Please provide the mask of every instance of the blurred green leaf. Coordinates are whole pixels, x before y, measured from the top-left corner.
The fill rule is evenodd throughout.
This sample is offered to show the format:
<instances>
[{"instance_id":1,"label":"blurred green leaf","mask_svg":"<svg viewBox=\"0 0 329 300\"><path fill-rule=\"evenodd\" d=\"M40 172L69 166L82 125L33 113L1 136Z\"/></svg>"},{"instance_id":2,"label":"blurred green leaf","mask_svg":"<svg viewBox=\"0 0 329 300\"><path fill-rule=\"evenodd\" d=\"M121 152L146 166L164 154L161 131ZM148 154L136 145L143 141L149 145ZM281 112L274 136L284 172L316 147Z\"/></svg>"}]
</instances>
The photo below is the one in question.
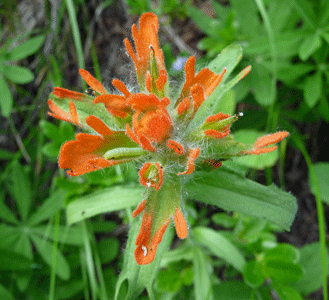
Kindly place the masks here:
<instances>
[{"instance_id":1,"label":"blurred green leaf","mask_svg":"<svg viewBox=\"0 0 329 300\"><path fill-rule=\"evenodd\" d=\"M253 291L252 288L247 285L243 282L239 281L225 281L220 284L216 285L213 287L214 293L214 295L225 297L225 300L248 300L252 299L252 295Z\"/></svg>"},{"instance_id":2,"label":"blurred green leaf","mask_svg":"<svg viewBox=\"0 0 329 300\"><path fill-rule=\"evenodd\" d=\"M116 238L108 237L110 238L102 239L98 244L101 262L105 264L106 263L108 263L112 261L118 256L120 247L119 242Z\"/></svg>"},{"instance_id":3,"label":"blurred green leaf","mask_svg":"<svg viewBox=\"0 0 329 300\"><path fill-rule=\"evenodd\" d=\"M220 225L226 228L231 228L235 226L237 222L237 220L230 216L226 213L217 213L213 215L212 216L212 220L215 224Z\"/></svg>"},{"instance_id":4,"label":"blurred green leaf","mask_svg":"<svg viewBox=\"0 0 329 300\"><path fill-rule=\"evenodd\" d=\"M271 260L280 260L294 263L298 263L300 255L298 249L293 246L293 245L282 243L280 243L275 247L266 251L264 257L264 261Z\"/></svg>"},{"instance_id":5,"label":"blurred green leaf","mask_svg":"<svg viewBox=\"0 0 329 300\"><path fill-rule=\"evenodd\" d=\"M205 172L195 172L193 179L185 185L185 190L188 194L188 197L204 202L208 204L214 205L229 211L234 211L253 216L264 218L288 230L295 216L297 209L296 199L292 195L281 190L274 185L268 186L264 186L248 179L222 166L222 167L209 173Z\"/></svg>"},{"instance_id":6,"label":"blurred green leaf","mask_svg":"<svg viewBox=\"0 0 329 300\"><path fill-rule=\"evenodd\" d=\"M11 171L6 182L8 191L15 200L16 204L17 204L18 210L24 222L26 221L29 213L32 199L32 190L31 183L27 175L22 167L17 160L11 165Z\"/></svg>"},{"instance_id":7,"label":"blurred green leaf","mask_svg":"<svg viewBox=\"0 0 329 300\"><path fill-rule=\"evenodd\" d=\"M8 60L11 61L17 61L27 57L37 52L44 42L46 36L42 35L38 35L40 36L33 37L22 43L8 52Z\"/></svg>"},{"instance_id":8,"label":"blurred green leaf","mask_svg":"<svg viewBox=\"0 0 329 300\"><path fill-rule=\"evenodd\" d=\"M329 205L329 163L325 162L321 162L314 164L314 169L317 179L319 186L321 197L323 201ZM312 180L310 180L309 185L310 183L311 190L314 195L315 193L315 188Z\"/></svg>"},{"instance_id":9,"label":"blurred green leaf","mask_svg":"<svg viewBox=\"0 0 329 300\"><path fill-rule=\"evenodd\" d=\"M275 290L280 298L280 300L292 300L290 299L299 300L303 300L303 298L299 293L297 290L290 286L285 285L280 282L276 281L272 281L274 282L272 283Z\"/></svg>"},{"instance_id":10,"label":"blurred green leaf","mask_svg":"<svg viewBox=\"0 0 329 300\"><path fill-rule=\"evenodd\" d=\"M265 106L265 107L269 106L273 104L275 100L275 94L272 88L272 81L270 73L265 67L260 64L256 63L252 65L253 70L249 77L253 91L255 99L261 106Z\"/></svg>"},{"instance_id":11,"label":"blurred green leaf","mask_svg":"<svg viewBox=\"0 0 329 300\"><path fill-rule=\"evenodd\" d=\"M127 208L132 206L136 206L142 199L142 195L144 188L137 186L133 187L125 186L114 186L116 187L106 188L101 190L79 198L72 202L67 205L67 215L68 223L71 224L78 222L84 219L89 218L98 214L115 211Z\"/></svg>"},{"instance_id":12,"label":"blurred green leaf","mask_svg":"<svg viewBox=\"0 0 329 300\"><path fill-rule=\"evenodd\" d=\"M8 207L5 203L5 196L3 191L0 191L0 219L9 223L15 224L19 224L19 222L16 216Z\"/></svg>"},{"instance_id":13,"label":"blurred green leaf","mask_svg":"<svg viewBox=\"0 0 329 300\"><path fill-rule=\"evenodd\" d=\"M213 300L213 294L211 280L210 275L212 272L212 266L207 262L207 258L201 248L197 247L193 247L193 260L194 282L194 292L196 300Z\"/></svg>"},{"instance_id":14,"label":"blurred green leaf","mask_svg":"<svg viewBox=\"0 0 329 300\"><path fill-rule=\"evenodd\" d=\"M0 271L5 271L24 270L28 270L32 268L32 261L25 256L22 255L17 253L10 250L2 249L0 247Z\"/></svg>"},{"instance_id":15,"label":"blurred green leaf","mask_svg":"<svg viewBox=\"0 0 329 300\"><path fill-rule=\"evenodd\" d=\"M41 129L43 134L48 138L59 143L62 143L62 141L59 135L59 131L57 126L56 126L52 123L45 120L41 120L39 123L39 125Z\"/></svg>"},{"instance_id":16,"label":"blurred green leaf","mask_svg":"<svg viewBox=\"0 0 329 300\"><path fill-rule=\"evenodd\" d=\"M317 103L322 93L322 76L321 72L316 72L316 73L307 77L304 83L303 88L305 101L307 105L311 108L313 108Z\"/></svg>"},{"instance_id":17,"label":"blurred green leaf","mask_svg":"<svg viewBox=\"0 0 329 300\"><path fill-rule=\"evenodd\" d=\"M321 288L322 284L321 255L321 248L319 243L311 243L313 244L304 245L300 250L300 264L305 271L302 277L297 281L290 284L294 287L300 292L304 294L309 294L314 292ZM327 254L327 274L329 274L329 257Z\"/></svg>"},{"instance_id":18,"label":"blurred green leaf","mask_svg":"<svg viewBox=\"0 0 329 300\"><path fill-rule=\"evenodd\" d=\"M48 240L41 238L37 235L35 234L31 234L31 238L38 252L42 258L49 266L49 267L53 267L52 266L53 244L48 241ZM60 251L61 250L57 249L56 268L56 274L63 280L68 280L70 277L70 267L68 263L63 255Z\"/></svg>"},{"instance_id":19,"label":"blurred green leaf","mask_svg":"<svg viewBox=\"0 0 329 300\"><path fill-rule=\"evenodd\" d=\"M9 289L6 289L1 283L0 285L0 300L15 300L14 296L10 293L11 292L7 290Z\"/></svg>"},{"instance_id":20,"label":"blurred green leaf","mask_svg":"<svg viewBox=\"0 0 329 300\"><path fill-rule=\"evenodd\" d=\"M31 70L25 67L14 65L5 65L3 75L10 81L17 84L25 84L30 82L34 79L34 75Z\"/></svg>"},{"instance_id":21,"label":"blurred green leaf","mask_svg":"<svg viewBox=\"0 0 329 300\"><path fill-rule=\"evenodd\" d=\"M1 73L0 76L0 86L1 94L2 94L0 102L1 112L4 117L9 117L10 114L12 110L13 102L13 97L10 89L2 75Z\"/></svg>"},{"instance_id":22,"label":"blurred green leaf","mask_svg":"<svg viewBox=\"0 0 329 300\"><path fill-rule=\"evenodd\" d=\"M277 280L281 282L291 282L295 281L299 279L303 276L304 273L302 267L295 263L294 263L287 261L282 261L281 259L277 260L273 259L274 260L267 259L266 264L263 268L264 275L273 279Z\"/></svg>"},{"instance_id":23,"label":"blurred green leaf","mask_svg":"<svg viewBox=\"0 0 329 300\"><path fill-rule=\"evenodd\" d=\"M244 268L243 273L243 277L245 282L250 286L254 288L260 287L265 281L267 279L263 276L261 268L262 269L261 263L255 260L252 260L248 261Z\"/></svg>"},{"instance_id":24,"label":"blurred green leaf","mask_svg":"<svg viewBox=\"0 0 329 300\"><path fill-rule=\"evenodd\" d=\"M11 152L3 149L0 149L0 160L8 160L13 158L14 157L14 153Z\"/></svg>"},{"instance_id":25,"label":"blurred green leaf","mask_svg":"<svg viewBox=\"0 0 329 300\"><path fill-rule=\"evenodd\" d=\"M321 47L322 43L320 36L316 33L315 33L306 38L301 45L299 49L299 55L302 61L303 60L304 61L308 59L315 51Z\"/></svg>"},{"instance_id":26,"label":"blurred green leaf","mask_svg":"<svg viewBox=\"0 0 329 300\"><path fill-rule=\"evenodd\" d=\"M56 214L63 206L66 196L66 192L62 190L58 190L54 192L53 192L49 198L45 200L40 208L30 217L29 222L30 226L34 226L42 222L47 220Z\"/></svg>"},{"instance_id":27,"label":"blurred green leaf","mask_svg":"<svg viewBox=\"0 0 329 300\"><path fill-rule=\"evenodd\" d=\"M244 256L241 253L231 242L218 232L214 231L213 229L201 227L197 227L193 229L193 238L201 244L206 247L215 255L220 258L221 258L230 264L235 268L241 272L243 269L246 263Z\"/></svg>"}]
</instances>

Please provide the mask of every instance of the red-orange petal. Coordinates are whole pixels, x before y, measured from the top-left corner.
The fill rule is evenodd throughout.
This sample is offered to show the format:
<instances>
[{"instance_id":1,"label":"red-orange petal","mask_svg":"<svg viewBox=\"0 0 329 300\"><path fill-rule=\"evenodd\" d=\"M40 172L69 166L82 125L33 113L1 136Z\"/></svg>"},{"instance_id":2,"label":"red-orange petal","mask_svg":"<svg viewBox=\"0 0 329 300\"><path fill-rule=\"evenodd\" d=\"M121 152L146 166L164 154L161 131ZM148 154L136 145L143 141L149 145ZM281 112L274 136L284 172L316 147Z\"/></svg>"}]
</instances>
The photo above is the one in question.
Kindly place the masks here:
<instances>
[{"instance_id":1,"label":"red-orange petal","mask_svg":"<svg viewBox=\"0 0 329 300\"><path fill-rule=\"evenodd\" d=\"M149 93L152 93L152 80L151 76L149 72L146 73L146 78L145 82L146 88Z\"/></svg>"},{"instance_id":2,"label":"red-orange petal","mask_svg":"<svg viewBox=\"0 0 329 300\"><path fill-rule=\"evenodd\" d=\"M181 101L177 107L177 111L178 115L180 115L187 111L188 111L189 107L190 109L190 104L189 97L187 97L182 101Z\"/></svg>"},{"instance_id":3,"label":"red-orange petal","mask_svg":"<svg viewBox=\"0 0 329 300\"><path fill-rule=\"evenodd\" d=\"M176 212L174 216L174 221L177 235L180 239L184 239L187 237L188 231L187 224L185 219L179 207L178 206Z\"/></svg>"},{"instance_id":4,"label":"red-orange petal","mask_svg":"<svg viewBox=\"0 0 329 300\"><path fill-rule=\"evenodd\" d=\"M177 175L186 175L190 174L194 171L195 167L195 159L199 156L201 151L200 148L195 148L197 149L190 149L189 152L187 164L187 167L185 171L183 172L178 173Z\"/></svg>"},{"instance_id":5,"label":"red-orange petal","mask_svg":"<svg viewBox=\"0 0 329 300\"><path fill-rule=\"evenodd\" d=\"M128 99L126 104L131 105L134 110L144 111L153 110L157 109L160 103L160 101L157 97L156 95L152 94L146 95L148 94L139 93L137 94L132 94Z\"/></svg>"},{"instance_id":6,"label":"red-orange petal","mask_svg":"<svg viewBox=\"0 0 329 300\"><path fill-rule=\"evenodd\" d=\"M147 187L148 187L148 177L146 176L146 172L148 171L152 164L149 162L145 162L147 163L144 163L143 167L140 169L138 175L139 173L139 179L141 184Z\"/></svg>"},{"instance_id":7,"label":"red-orange petal","mask_svg":"<svg viewBox=\"0 0 329 300\"><path fill-rule=\"evenodd\" d=\"M163 170L161 166L157 161L155 164L156 168L157 166L158 172L158 183L155 187L156 190L159 190L163 182Z\"/></svg>"},{"instance_id":8,"label":"red-orange petal","mask_svg":"<svg viewBox=\"0 0 329 300\"><path fill-rule=\"evenodd\" d=\"M190 91L193 99L194 109L196 111L198 109L205 99L204 91L203 87L199 84L196 84L192 86Z\"/></svg>"},{"instance_id":9,"label":"red-orange petal","mask_svg":"<svg viewBox=\"0 0 329 300\"><path fill-rule=\"evenodd\" d=\"M114 132L101 120L99 118L92 115L86 118L86 123L102 136L108 136L113 134Z\"/></svg>"},{"instance_id":10,"label":"red-orange petal","mask_svg":"<svg viewBox=\"0 0 329 300\"><path fill-rule=\"evenodd\" d=\"M162 91L167 81L167 72L164 70L160 70L158 80L157 78L156 85L158 90L161 91Z\"/></svg>"},{"instance_id":11,"label":"red-orange petal","mask_svg":"<svg viewBox=\"0 0 329 300\"><path fill-rule=\"evenodd\" d=\"M230 117L230 115L222 113L221 111L220 113L219 113L215 115L209 116L205 121L205 123L209 123L216 122L222 120L223 120Z\"/></svg>"},{"instance_id":12,"label":"red-orange petal","mask_svg":"<svg viewBox=\"0 0 329 300\"><path fill-rule=\"evenodd\" d=\"M69 122L74 123L74 121L70 113L67 112L62 109L56 105L53 101L49 99L48 101L49 109L53 112L48 112L49 115L55 118L65 121Z\"/></svg>"},{"instance_id":13,"label":"red-orange petal","mask_svg":"<svg viewBox=\"0 0 329 300\"><path fill-rule=\"evenodd\" d=\"M77 125L81 125L80 124L76 108L75 104L71 101L69 103L69 108L71 116L72 116L73 124Z\"/></svg>"},{"instance_id":14,"label":"red-orange petal","mask_svg":"<svg viewBox=\"0 0 329 300\"><path fill-rule=\"evenodd\" d=\"M128 38L125 38L124 41L125 46L128 53L132 59L135 65L136 68L137 66L137 57Z\"/></svg>"},{"instance_id":15,"label":"red-orange petal","mask_svg":"<svg viewBox=\"0 0 329 300\"><path fill-rule=\"evenodd\" d=\"M125 97L126 98L128 98L131 94L124 83L118 79L113 79L112 82L113 86L119 90Z\"/></svg>"},{"instance_id":16,"label":"red-orange petal","mask_svg":"<svg viewBox=\"0 0 329 300\"><path fill-rule=\"evenodd\" d=\"M146 200L143 200L133 212L132 215L133 218L137 216L143 211L144 211L146 202Z\"/></svg>"},{"instance_id":17,"label":"red-orange petal","mask_svg":"<svg viewBox=\"0 0 329 300\"><path fill-rule=\"evenodd\" d=\"M55 87L53 92L52 94L61 99L65 99L66 98L74 100L85 100L86 96L87 95L81 94L83 93L76 92L63 88L59 87Z\"/></svg>"},{"instance_id":18,"label":"red-orange petal","mask_svg":"<svg viewBox=\"0 0 329 300\"><path fill-rule=\"evenodd\" d=\"M184 147L179 143L176 141L172 140L168 140L167 143L167 147L168 147L173 150L179 155L181 155L185 153Z\"/></svg>"},{"instance_id":19,"label":"red-orange petal","mask_svg":"<svg viewBox=\"0 0 329 300\"><path fill-rule=\"evenodd\" d=\"M213 129L209 129L204 131L204 134L211 137L218 139L220 139L226 137L230 132L229 128L227 128L227 129L221 132Z\"/></svg>"},{"instance_id":20,"label":"red-orange petal","mask_svg":"<svg viewBox=\"0 0 329 300\"><path fill-rule=\"evenodd\" d=\"M257 139L257 140L254 145L255 148L262 148L267 146L273 144L277 143L281 141L290 134L286 131L281 131L275 133L263 136Z\"/></svg>"},{"instance_id":21,"label":"red-orange petal","mask_svg":"<svg viewBox=\"0 0 329 300\"><path fill-rule=\"evenodd\" d=\"M101 94L107 94L107 92L106 90L100 82L87 71L82 69L79 69L79 72L82 77L91 88L97 92Z\"/></svg>"},{"instance_id":22,"label":"red-orange petal","mask_svg":"<svg viewBox=\"0 0 329 300\"><path fill-rule=\"evenodd\" d=\"M272 146L274 147L262 148L258 148L248 151L244 152L248 154L253 154L257 155L271 152L277 149L277 146Z\"/></svg>"}]
</instances>

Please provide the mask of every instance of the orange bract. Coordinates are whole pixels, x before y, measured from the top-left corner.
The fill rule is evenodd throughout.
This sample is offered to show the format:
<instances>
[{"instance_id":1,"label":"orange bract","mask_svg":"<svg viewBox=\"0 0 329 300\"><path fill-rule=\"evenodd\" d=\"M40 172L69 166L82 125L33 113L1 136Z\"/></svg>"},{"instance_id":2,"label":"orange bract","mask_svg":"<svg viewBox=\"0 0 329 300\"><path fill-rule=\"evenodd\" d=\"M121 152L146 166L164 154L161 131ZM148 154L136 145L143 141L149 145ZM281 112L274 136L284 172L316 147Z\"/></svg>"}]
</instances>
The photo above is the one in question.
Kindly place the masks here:
<instances>
[{"instance_id":1,"label":"orange bract","mask_svg":"<svg viewBox=\"0 0 329 300\"><path fill-rule=\"evenodd\" d=\"M82 77L91 88L100 94L107 94L107 92L106 90L100 82L87 71L82 69L79 69L79 72Z\"/></svg>"},{"instance_id":2,"label":"orange bract","mask_svg":"<svg viewBox=\"0 0 329 300\"><path fill-rule=\"evenodd\" d=\"M134 51L127 37L124 41L126 48L134 63L136 69L137 77L139 81L144 88L146 74L147 70L151 70L152 60L155 59L158 71L157 77L161 76L160 77L159 82L156 83L160 91L163 87L167 79L167 74L165 69L163 53L159 47L157 34L159 25L157 16L152 13L146 13L141 16L139 23L139 30L135 24L132 27L132 33L135 44L136 50L136 54Z\"/></svg>"},{"instance_id":3,"label":"orange bract","mask_svg":"<svg viewBox=\"0 0 329 300\"><path fill-rule=\"evenodd\" d=\"M268 146L279 142L289 135L289 133L285 131L281 131L275 133L266 135L259 138L257 140L254 145L254 149L247 151L244 152L247 154L254 154L258 155L259 154L266 153L274 151L277 147L277 146L270 147L266 148Z\"/></svg>"}]
</instances>

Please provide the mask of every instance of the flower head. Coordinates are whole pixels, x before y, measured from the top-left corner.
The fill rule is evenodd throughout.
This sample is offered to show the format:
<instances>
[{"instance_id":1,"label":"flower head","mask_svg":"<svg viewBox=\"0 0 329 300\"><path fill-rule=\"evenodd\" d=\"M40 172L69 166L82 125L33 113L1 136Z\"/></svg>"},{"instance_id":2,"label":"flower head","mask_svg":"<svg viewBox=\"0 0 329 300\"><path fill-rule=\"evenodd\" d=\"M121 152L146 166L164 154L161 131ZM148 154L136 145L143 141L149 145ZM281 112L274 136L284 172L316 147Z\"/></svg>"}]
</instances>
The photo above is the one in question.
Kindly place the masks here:
<instances>
[{"instance_id":1,"label":"flower head","mask_svg":"<svg viewBox=\"0 0 329 300\"><path fill-rule=\"evenodd\" d=\"M127 38L124 42L135 66L140 92L133 94L118 78L111 81L120 94L110 94L103 85L87 71L80 69L80 74L93 91L91 95L67 90L63 88L55 88L49 101L50 115L56 118L73 123L90 133L78 133L73 141L65 142L60 151L59 166L67 171L69 175L76 176L122 163L137 161L140 165L139 176L140 182L145 188L144 199L133 213L133 217L143 213L141 228L136 241L135 258L138 264L147 264L153 261L158 246L172 218L173 219L178 237L182 239L186 238L188 233L187 224L181 209L181 178L192 174L196 168L209 166L213 169L220 167L223 161L237 156L266 153L275 150L276 146L271 146L286 137L288 133L284 131L272 134L259 138L254 145L245 145L235 141L230 133L230 126L238 119L237 115L230 116L221 112L199 119L197 126L190 127L200 108L217 88L222 86L222 82L227 70L223 68L218 74L206 67L196 74L195 67L195 59L192 55L185 63L185 81L175 100L170 95L163 55L158 43L158 18L152 13L146 13L140 18L138 30L136 25L132 25L132 34L135 44L135 51ZM250 66L240 73L235 83L249 72Z\"/></svg>"}]
</instances>

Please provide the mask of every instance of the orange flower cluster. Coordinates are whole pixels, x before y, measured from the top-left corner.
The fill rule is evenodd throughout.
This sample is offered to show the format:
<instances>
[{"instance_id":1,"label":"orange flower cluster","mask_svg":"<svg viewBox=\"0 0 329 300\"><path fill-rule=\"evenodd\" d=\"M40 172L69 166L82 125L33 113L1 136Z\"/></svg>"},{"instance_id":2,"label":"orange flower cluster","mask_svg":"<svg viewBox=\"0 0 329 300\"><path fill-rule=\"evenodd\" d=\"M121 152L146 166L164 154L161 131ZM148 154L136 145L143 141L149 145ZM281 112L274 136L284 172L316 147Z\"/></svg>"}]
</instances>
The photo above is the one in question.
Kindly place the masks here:
<instances>
[{"instance_id":1,"label":"orange flower cluster","mask_svg":"<svg viewBox=\"0 0 329 300\"><path fill-rule=\"evenodd\" d=\"M273 151L276 147L266 147L280 141L287 136L288 132L280 132L260 138L253 146L242 145L236 142L236 153L227 154L225 158L217 157L205 157L203 148L211 145L212 141L222 140L224 145L227 138L232 143L230 135L230 126L238 117L220 113L208 117L193 132L184 132L207 97L220 85L226 72L225 67L219 75L206 67L196 74L195 69L195 59L192 55L187 61L185 67L185 82L175 102L170 100L169 86L164 61L163 53L158 44L158 18L152 13L146 13L141 16L138 30L136 25L132 25L132 34L135 44L136 53L128 39L124 41L128 54L132 57L141 93L132 94L121 80L115 79L111 83L122 94L110 94L98 80L85 70L80 70L80 74L93 91L92 95L75 92L63 88L55 87L49 101L50 115L59 119L70 122L92 133L78 133L75 140L67 142L61 148L59 159L59 167L68 170L69 175L76 176L117 164L135 161L144 162L139 171L140 183L146 187L146 198L133 213L133 218L143 212L141 228L136 241L135 258L138 264L147 264L153 261L157 248L170 221L173 217L178 237L182 239L186 238L188 230L180 205L180 176L193 173L198 162L210 165L214 168L221 167L221 160L231 157L249 154L259 154ZM175 193L179 193L177 197L168 196L168 189L172 188L175 183ZM251 68L245 68L244 75L248 73Z\"/></svg>"}]
</instances>

